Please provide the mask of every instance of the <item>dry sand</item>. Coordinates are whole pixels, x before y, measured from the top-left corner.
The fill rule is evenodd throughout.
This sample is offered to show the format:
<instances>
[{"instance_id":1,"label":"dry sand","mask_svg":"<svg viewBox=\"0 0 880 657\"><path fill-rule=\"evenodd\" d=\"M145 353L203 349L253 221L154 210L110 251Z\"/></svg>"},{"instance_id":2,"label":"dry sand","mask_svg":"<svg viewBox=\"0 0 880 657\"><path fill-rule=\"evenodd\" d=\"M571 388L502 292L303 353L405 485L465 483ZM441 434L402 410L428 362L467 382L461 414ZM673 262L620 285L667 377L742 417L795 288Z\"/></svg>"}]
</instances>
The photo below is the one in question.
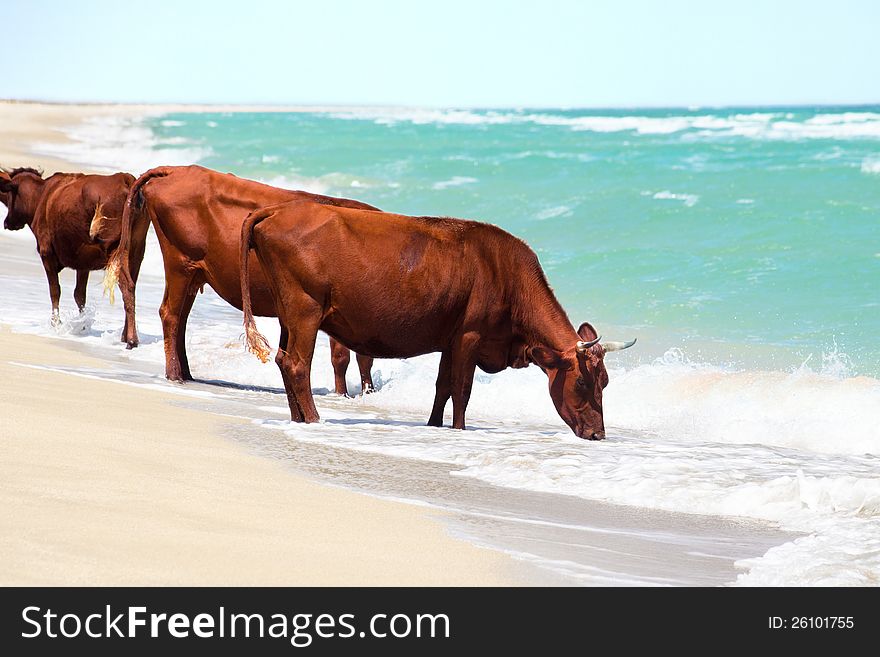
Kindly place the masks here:
<instances>
[{"instance_id":1,"label":"dry sand","mask_svg":"<svg viewBox=\"0 0 880 657\"><path fill-rule=\"evenodd\" d=\"M449 537L442 522L421 508L322 485L290 472L277 462L254 455L218 435L219 422L233 421L173 405L174 395L22 366L27 363L48 366L88 365L101 368L102 362L63 347L59 341L12 333L0 326L0 553L0 585L495 585L521 583L518 564L504 555ZM65 105L0 102L0 166L40 166L47 171L83 169L75 164L28 153L31 143L67 139L59 128L98 114L202 110L196 107ZM33 294L47 294L41 285Z\"/></svg>"}]
</instances>

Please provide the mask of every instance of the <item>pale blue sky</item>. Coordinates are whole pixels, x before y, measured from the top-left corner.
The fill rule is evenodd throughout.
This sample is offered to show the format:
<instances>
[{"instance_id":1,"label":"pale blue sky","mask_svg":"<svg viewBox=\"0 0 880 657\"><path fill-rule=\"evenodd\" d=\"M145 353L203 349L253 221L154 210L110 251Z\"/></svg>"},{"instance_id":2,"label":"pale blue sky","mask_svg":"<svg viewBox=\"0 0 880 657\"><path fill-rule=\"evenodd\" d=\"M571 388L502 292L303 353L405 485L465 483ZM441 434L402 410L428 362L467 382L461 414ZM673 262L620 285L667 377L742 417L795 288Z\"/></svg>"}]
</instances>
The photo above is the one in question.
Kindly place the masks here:
<instances>
[{"instance_id":1,"label":"pale blue sky","mask_svg":"<svg viewBox=\"0 0 880 657\"><path fill-rule=\"evenodd\" d=\"M352 0L151 1L27 2L0 0L0 31L4 65L0 81L0 97L50 100L269 103L395 104L437 106L659 106L880 102L880 1L874 0L653 0L545 0L541 2Z\"/></svg>"}]
</instances>

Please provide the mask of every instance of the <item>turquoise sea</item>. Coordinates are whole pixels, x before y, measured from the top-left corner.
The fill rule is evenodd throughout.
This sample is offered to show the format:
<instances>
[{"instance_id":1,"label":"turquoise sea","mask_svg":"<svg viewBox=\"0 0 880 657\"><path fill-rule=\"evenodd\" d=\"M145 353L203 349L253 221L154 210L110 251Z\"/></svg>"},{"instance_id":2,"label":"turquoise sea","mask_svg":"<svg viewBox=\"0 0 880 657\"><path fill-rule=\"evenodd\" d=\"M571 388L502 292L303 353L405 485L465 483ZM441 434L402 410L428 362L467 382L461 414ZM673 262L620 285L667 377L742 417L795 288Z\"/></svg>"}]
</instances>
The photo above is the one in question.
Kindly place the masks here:
<instances>
[{"instance_id":1,"label":"turquoise sea","mask_svg":"<svg viewBox=\"0 0 880 657\"><path fill-rule=\"evenodd\" d=\"M527 241L536 250L559 297L575 322L587 319L619 338L660 331L670 343L697 341L710 360L786 368L810 358L813 365L832 354L849 373L880 375L880 116L880 107L800 107L672 110L398 110L364 109L319 113L169 115L146 122L165 148L204 148L203 165L265 180L300 182L331 194L351 196L398 213L465 217L495 223ZM747 345L781 347L750 358Z\"/></svg>"}]
</instances>

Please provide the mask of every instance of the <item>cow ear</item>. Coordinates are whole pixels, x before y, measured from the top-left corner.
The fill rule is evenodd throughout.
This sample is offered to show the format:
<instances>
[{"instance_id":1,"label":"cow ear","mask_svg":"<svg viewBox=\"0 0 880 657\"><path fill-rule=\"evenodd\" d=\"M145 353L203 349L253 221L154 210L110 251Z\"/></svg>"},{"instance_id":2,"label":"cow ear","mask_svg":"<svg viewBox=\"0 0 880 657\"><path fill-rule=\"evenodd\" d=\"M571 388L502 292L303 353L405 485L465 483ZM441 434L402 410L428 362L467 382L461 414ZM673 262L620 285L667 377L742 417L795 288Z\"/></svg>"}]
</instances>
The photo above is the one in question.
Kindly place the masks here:
<instances>
[{"instance_id":1,"label":"cow ear","mask_svg":"<svg viewBox=\"0 0 880 657\"><path fill-rule=\"evenodd\" d=\"M8 193L13 190L14 183L8 178L4 177L0 177L0 192L4 193Z\"/></svg>"},{"instance_id":2,"label":"cow ear","mask_svg":"<svg viewBox=\"0 0 880 657\"><path fill-rule=\"evenodd\" d=\"M528 357L531 362L533 362L543 369L553 369L562 366L565 362L560 353L552 349L541 346L537 346L529 349Z\"/></svg>"},{"instance_id":3,"label":"cow ear","mask_svg":"<svg viewBox=\"0 0 880 657\"><path fill-rule=\"evenodd\" d=\"M587 322L583 322L580 326L577 332L581 340L588 342L596 339L599 335L593 326Z\"/></svg>"}]
</instances>

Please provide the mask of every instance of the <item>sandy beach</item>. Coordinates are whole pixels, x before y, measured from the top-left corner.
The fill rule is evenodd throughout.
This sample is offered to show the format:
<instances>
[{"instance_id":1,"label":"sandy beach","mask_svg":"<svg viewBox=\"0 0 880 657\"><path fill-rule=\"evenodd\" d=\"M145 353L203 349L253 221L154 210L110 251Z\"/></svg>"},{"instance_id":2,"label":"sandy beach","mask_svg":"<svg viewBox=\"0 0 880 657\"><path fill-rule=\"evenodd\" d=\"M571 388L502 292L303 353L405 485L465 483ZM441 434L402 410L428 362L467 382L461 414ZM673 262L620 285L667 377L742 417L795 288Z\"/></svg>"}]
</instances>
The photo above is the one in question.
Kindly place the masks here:
<instances>
[{"instance_id":1,"label":"sandy beach","mask_svg":"<svg viewBox=\"0 0 880 657\"><path fill-rule=\"evenodd\" d=\"M27 366L102 366L102 362L69 349L60 341L13 333L4 325L0 331L0 376L6 382L0 400L0 481L0 585L496 585L522 583L512 558L450 537L437 515L407 504L378 499L311 481L218 436L221 422L235 422L173 405L175 396L114 383L84 380L57 372L34 369ZM66 140L59 128L95 115L126 114L199 108L39 104L0 101L0 166L39 166L47 172L84 169L76 164L28 153L29 143ZM41 284L32 293L41 297L46 293Z\"/></svg>"},{"instance_id":2,"label":"sandy beach","mask_svg":"<svg viewBox=\"0 0 880 657\"><path fill-rule=\"evenodd\" d=\"M172 405L175 396L102 381L83 381L65 374L28 368L27 364L99 367L103 364L43 338L0 331L0 377L8 383L0 400L2 450L0 500L0 585L495 585L515 582L511 559L448 537L442 524L415 507L382 500L314 483L285 470L278 463L252 455L216 435L220 419Z\"/></svg>"}]
</instances>

